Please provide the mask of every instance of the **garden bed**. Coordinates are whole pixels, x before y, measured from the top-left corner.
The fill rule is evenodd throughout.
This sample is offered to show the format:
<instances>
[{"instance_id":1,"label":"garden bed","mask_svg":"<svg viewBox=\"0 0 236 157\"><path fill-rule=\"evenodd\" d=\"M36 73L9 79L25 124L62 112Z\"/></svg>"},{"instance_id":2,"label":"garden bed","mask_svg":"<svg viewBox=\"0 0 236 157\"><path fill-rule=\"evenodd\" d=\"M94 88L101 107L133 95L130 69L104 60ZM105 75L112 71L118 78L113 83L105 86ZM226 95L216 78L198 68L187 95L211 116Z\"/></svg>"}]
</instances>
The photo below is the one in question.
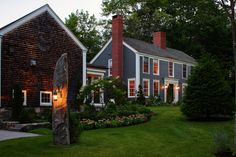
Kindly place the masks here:
<instances>
[{"instance_id":1,"label":"garden bed","mask_svg":"<svg viewBox=\"0 0 236 157\"><path fill-rule=\"evenodd\" d=\"M150 119L151 115L152 114L132 114L134 115L124 116L117 116L114 118L109 118L105 119L105 118L97 120L85 119L85 118L80 121L81 126L84 130L88 130L102 128L112 128L124 126L128 126L142 123L146 122Z\"/></svg>"}]
</instances>

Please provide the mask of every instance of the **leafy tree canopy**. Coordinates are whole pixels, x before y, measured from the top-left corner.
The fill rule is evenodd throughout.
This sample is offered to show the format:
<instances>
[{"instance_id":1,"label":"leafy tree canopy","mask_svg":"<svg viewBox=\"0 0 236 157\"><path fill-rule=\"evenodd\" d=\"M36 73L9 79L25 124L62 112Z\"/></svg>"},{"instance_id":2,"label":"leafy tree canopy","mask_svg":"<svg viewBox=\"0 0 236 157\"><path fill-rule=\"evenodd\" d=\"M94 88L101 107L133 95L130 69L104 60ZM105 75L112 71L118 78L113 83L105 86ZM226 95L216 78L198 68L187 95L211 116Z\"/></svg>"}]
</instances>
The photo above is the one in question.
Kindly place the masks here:
<instances>
[{"instance_id":1,"label":"leafy tree canopy","mask_svg":"<svg viewBox=\"0 0 236 157\"><path fill-rule=\"evenodd\" d=\"M102 34L99 32L100 22L96 19L94 15L90 16L88 12L89 11L80 11L79 13L78 9L75 13L71 13L68 18L65 19L65 23L66 25L74 34L85 46L87 49L88 47L88 53L87 57L89 62L97 53L98 53L102 46L102 42L104 42L100 39L102 38Z\"/></svg>"},{"instance_id":2,"label":"leafy tree canopy","mask_svg":"<svg viewBox=\"0 0 236 157\"><path fill-rule=\"evenodd\" d=\"M209 52L220 60L224 66L226 68L231 70L232 62L232 47L230 42L231 38L231 34L228 20L227 20L226 16L214 1L210 0L176 0L174 1L168 0L108 0L103 0L102 6L103 14L106 16L116 14L121 14L125 16L125 36L143 40L148 42L152 42L152 33L156 31L167 31L167 46L173 48L183 51L197 59L204 53Z\"/></svg>"}]
</instances>

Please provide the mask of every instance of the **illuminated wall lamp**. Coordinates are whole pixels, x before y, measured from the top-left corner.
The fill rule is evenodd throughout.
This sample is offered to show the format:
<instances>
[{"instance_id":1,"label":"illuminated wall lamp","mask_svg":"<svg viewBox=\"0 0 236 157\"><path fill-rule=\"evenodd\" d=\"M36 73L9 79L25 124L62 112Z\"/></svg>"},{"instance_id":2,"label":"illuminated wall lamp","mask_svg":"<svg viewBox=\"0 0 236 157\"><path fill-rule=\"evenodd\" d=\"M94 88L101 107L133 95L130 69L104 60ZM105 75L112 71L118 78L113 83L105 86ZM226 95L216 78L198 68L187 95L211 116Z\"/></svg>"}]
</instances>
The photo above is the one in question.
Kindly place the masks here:
<instances>
[{"instance_id":1,"label":"illuminated wall lamp","mask_svg":"<svg viewBox=\"0 0 236 157\"><path fill-rule=\"evenodd\" d=\"M55 90L53 93L53 100L56 101L57 101L58 98L57 93Z\"/></svg>"},{"instance_id":2,"label":"illuminated wall lamp","mask_svg":"<svg viewBox=\"0 0 236 157\"><path fill-rule=\"evenodd\" d=\"M179 90L181 88L178 86L177 85L176 90Z\"/></svg>"}]
</instances>

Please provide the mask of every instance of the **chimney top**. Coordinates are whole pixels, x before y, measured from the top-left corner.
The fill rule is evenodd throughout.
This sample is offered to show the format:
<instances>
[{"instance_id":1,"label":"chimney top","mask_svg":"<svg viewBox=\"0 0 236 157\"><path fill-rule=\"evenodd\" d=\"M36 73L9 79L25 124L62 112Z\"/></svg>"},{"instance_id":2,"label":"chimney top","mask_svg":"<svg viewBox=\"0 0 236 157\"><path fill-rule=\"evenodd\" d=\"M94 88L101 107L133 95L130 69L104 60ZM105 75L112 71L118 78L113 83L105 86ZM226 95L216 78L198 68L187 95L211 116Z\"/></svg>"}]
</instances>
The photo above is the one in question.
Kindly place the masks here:
<instances>
[{"instance_id":1,"label":"chimney top","mask_svg":"<svg viewBox=\"0 0 236 157\"><path fill-rule=\"evenodd\" d=\"M166 32L154 32L153 35L153 44L163 49L166 49Z\"/></svg>"}]
</instances>

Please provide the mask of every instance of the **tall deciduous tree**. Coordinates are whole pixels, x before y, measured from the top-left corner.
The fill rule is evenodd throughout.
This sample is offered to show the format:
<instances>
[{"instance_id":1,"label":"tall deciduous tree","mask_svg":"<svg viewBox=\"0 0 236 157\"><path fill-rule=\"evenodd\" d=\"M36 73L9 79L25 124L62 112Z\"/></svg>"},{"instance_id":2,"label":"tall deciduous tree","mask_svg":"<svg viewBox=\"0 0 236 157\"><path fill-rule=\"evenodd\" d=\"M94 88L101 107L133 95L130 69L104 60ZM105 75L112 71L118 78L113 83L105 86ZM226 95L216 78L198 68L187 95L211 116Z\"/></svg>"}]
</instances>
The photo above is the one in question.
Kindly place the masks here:
<instances>
[{"instance_id":1,"label":"tall deciduous tree","mask_svg":"<svg viewBox=\"0 0 236 157\"><path fill-rule=\"evenodd\" d=\"M231 47L229 43L230 39L230 34L229 23L225 16L222 12L212 0L177 0L173 1L167 0L123 0L119 1L115 0L104 0L102 6L104 15L110 15L120 13L125 16L125 36L143 40L148 42L152 42L152 33L156 31L167 31L167 46L178 49L183 51L197 59L202 55L202 53L208 52L217 57L227 69L231 69L232 63L233 63L232 58ZM114 7L114 11L110 9Z\"/></svg>"},{"instance_id":2,"label":"tall deciduous tree","mask_svg":"<svg viewBox=\"0 0 236 157\"><path fill-rule=\"evenodd\" d=\"M229 20L231 25L232 39L233 54L234 58L234 71L235 77L234 75L235 79L235 103L236 101L236 71L235 73L236 65L236 29L235 8L236 0L215 0L216 3L220 5L220 6L225 12L225 13L227 16ZM236 116L235 114L234 129L234 147L236 150Z\"/></svg>"},{"instance_id":3,"label":"tall deciduous tree","mask_svg":"<svg viewBox=\"0 0 236 157\"><path fill-rule=\"evenodd\" d=\"M94 15L90 16L88 12L89 11L80 11L79 13L78 9L75 13L71 13L68 18L65 19L65 23L66 25L74 34L88 49L88 53L87 58L89 62L97 53L101 49L102 45L102 36L100 32L99 31L100 24L98 20L96 19Z\"/></svg>"}]
</instances>

